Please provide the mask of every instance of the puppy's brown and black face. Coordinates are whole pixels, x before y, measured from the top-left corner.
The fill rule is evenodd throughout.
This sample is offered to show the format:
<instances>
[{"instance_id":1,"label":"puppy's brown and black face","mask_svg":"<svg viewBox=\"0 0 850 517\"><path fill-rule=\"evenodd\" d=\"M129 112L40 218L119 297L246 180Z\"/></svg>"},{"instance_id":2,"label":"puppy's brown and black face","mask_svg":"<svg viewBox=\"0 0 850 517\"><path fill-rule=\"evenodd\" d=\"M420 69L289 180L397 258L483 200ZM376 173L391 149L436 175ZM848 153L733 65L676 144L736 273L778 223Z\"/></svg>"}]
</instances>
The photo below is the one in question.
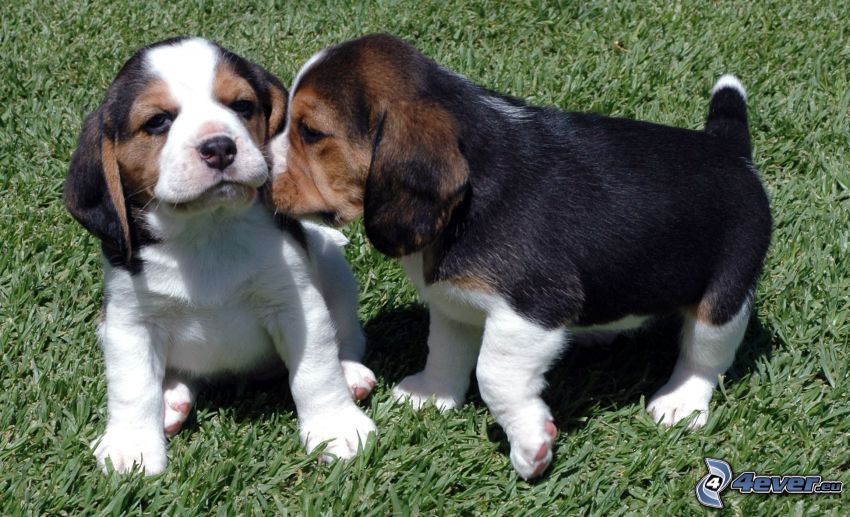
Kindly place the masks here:
<instances>
[{"instance_id":1,"label":"puppy's brown and black face","mask_svg":"<svg viewBox=\"0 0 850 517\"><path fill-rule=\"evenodd\" d=\"M278 80L260 67L211 42L196 38L178 38L157 43L139 50L123 67L109 89L103 103L86 119L78 147L73 156L65 188L66 204L76 219L102 240L104 251L113 263L129 265L133 249L146 239L134 221L146 210L161 206L176 215L190 215L220 207L240 207L251 202L268 177L268 168L261 146L282 127L288 95Z\"/></svg>"},{"instance_id":2,"label":"puppy's brown and black face","mask_svg":"<svg viewBox=\"0 0 850 517\"><path fill-rule=\"evenodd\" d=\"M289 114L284 132L270 143L273 179L272 199L277 209L296 215L316 215L333 224L346 224L363 213L368 237L379 250L391 256L399 256L417 251L431 243L444 228L454 207L461 201L467 185L468 167L460 151L458 127L453 116L432 98L433 86L428 84L428 70L433 64L412 47L393 37L375 35L327 49L314 56L300 71L292 85Z\"/></svg>"}]
</instances>

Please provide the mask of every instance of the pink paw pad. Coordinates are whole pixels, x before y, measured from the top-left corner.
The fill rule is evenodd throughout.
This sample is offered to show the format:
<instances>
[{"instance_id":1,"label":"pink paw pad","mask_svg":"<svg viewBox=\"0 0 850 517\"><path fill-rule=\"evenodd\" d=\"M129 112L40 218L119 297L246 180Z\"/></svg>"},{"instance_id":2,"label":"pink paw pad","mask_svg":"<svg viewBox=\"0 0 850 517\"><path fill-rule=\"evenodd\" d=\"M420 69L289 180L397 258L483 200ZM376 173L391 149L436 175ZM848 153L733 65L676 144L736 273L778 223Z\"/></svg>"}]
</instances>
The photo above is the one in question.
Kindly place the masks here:
<instances>
[{"instance_id":1,"label":"pink paw pad","mask_svg":"<svg viewBox=\"0 0 850 517\"><path fill-rule=\"evenodd\" d=\"M173 409L178 412L185 416L187 415L191 409L191 403L187 402L182 402L175 404L169 404Z\"/></svg>"},{"instance_id":2,"label":"pink paw pad","mask_svg":"<svg viewBox=\"0 0 850 517\"><path fill-rule=\"evenodd\" d=\"M187 418L192 406L190 402L182 401L184 402L170 403L168 404L169 408L178 414L177 420L171 423L167 423L164 428L165 435L170 438L177 434L182 427L182 425ZM170 420L167 416L165 420Z\"/></svg>"},{"instance_id":3,"label":"pink paw pad","mask_svg":"<svg viewBox=\"0 0 850 517\"><path fill-rule=\"evenodd\" d=\"M534 461L540 461L544 459L549 451L549 447L547 443L543 443L538 450L534 458Z\"/></svg>"},{"instance_id":4,"label":"pink paw pad","mask_svg":"<svg viewBox=\"0 0 850 517\"><path fill-rule=\"evenodd\" d=\"M545 461L551 450L551 443L543 442L534 457L534 462L539 463L532 472L530 478L535 478L542 474L550 464L550 461ZM557 436L557 429L553 421L547 421L544 425L544 431L553 441Z\"/></svg>"},{"instance_id":5,"label":"pink paw pad","mask_svg":"<svg viewBox=\"0 0 850 517\"><path fill-rule=\"evenodd\" d=\"M545 471L549 464L549 462L542 462L536 467L535 468L530 477L531 480L531 478L535 478L539 476Z\"/></svg>"},{"instance_id":6,"label":"pink paw pad","mask_svg":"<svg viewBox=\"0 0 850 517\"><path fill-rule=\"evenodd\" d=\"M376 384L374 380L368 378L365 382L368 387L365 387L353 385L352 388L352 392L355 400L359 401L365 399L369 395Z\"/></svg>"}]
</instances>

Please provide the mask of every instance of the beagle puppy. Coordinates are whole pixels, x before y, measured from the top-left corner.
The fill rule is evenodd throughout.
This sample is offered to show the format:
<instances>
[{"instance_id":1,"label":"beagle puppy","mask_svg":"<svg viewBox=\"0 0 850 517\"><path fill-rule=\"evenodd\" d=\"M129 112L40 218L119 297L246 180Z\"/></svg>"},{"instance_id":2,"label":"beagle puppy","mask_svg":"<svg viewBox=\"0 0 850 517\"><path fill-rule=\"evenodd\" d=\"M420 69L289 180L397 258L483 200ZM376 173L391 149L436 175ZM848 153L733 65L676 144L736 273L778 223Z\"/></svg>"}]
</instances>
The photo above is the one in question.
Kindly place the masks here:
<instances>
[{"instance_id":1,"label":"beagle puppy","mask_svg":"<svg viewBox=\"0 0 850 517\"><path fill-rule=\"evenodd\" d=\"M744 90L735 78L725 75L714 87L705 131L697 131L534 106L481 87L433 62L404 41L388 35L372 35L321 50L302 67L292 86L285 130L270 143L273 178L272 198L277 208L291 214L313 214L340 226L363 214L366 234L380 252L398 258L430 309L429 355L424 370L403 380L394 392L417 407L431 398L442 409L460 406L468 389L470 372L475 368L481 396L508 436L512 464L523 479L539 476L551 462L556 427L549 409L540 397L546 371L574 336L631 330L656 316L679 312L683 318L680 356L672 376L646 406L653 419L669 426L689 417L693 428L705 424L713 388L732 362L747 327L753 290L770 240L771 220L767 197L752 162Z\"/></svg>"},{"instance_id":2,"label":"beagle puppy","mask_svg":"<svg viewBox=\"0 0 850 517\"><path fill-rule=\"evenodd\" d=\"M323 459L352 457L376 426L351 400L365 397L376 383L373 373L359 362L366 344L356 314L357 284L340 250L340 232L276 216L264 206L258 192L268 180L269 170L262 148L269 138L280 131L285 115L288 95L278 79L260 67L212 42L196 38L175 38L141 48L127 61L109 88L102 104L86 118L65 185L65 200L70 213L101 241L104 267L104 308L98 332L106 364L108 417L105 434L93 444L98 462L105 468L107 457L118 472L127 472L135 463L150 476L166 468L166 436L177 433L193 405L195 380L221 375L268 371L286 362L302 440L308 451L327 441Z\"/></svg>"}]
</instances>

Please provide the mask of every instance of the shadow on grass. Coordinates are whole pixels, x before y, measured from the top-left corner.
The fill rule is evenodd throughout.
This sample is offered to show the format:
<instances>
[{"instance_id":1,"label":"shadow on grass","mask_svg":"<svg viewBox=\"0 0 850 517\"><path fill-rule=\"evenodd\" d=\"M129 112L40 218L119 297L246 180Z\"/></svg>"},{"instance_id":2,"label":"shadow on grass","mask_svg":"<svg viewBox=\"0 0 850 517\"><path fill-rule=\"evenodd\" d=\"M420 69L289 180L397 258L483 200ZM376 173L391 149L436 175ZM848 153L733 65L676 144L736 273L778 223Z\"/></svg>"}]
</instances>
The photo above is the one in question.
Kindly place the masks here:
<instances>
[{"instance_id":1,"label":"shadow on grass","mask_svg":"<svg viewBox=\"0 0 850 517\"><path fill-rule=\"evenodd\" d=\"M236 422L248 422L261 420L265 414L295 412L295 407L289 386L287 370L282 362L268 373L245 376L226 376L200 382L195 409L216 411L226 407ZM197 412L193 410L182 430L192 432L198 427L195 418Z\"/></svg>"},{"instance_id":2,"label":"shadow on grass","mask_svg":"<svg viewBox=\"0 0 850 517\"><path fill-rule=\"evenodd\" d=\"M366 323L364 327L368 340L367 351L364 361L388 386L392 386L405 376L424 367L427 351L428 311L420 305L409 305L384 311ZM288 382L288 374L282 362L279 367L267 374L256 376L240 376L224 377L201 383L196 408L214 410L227 407L236 422L259 420L265 413L296 412ZM191 432L197 428L194 410L183 428ZM360 405L368 408L370 398Z\"/></svg>"},{"instance_id":3,"label":"shadow on grass","mask_svg":"<svg viewBox=\"0 0 850 517\"><path fill-rule=\"evenodd\" d=\"M641 330L618 336L610 345L571 345L546 375L548 386L542 396L550 406L560 432L568 433L584 426L595 413L638 403L642 397L649 398L669 379L678 353L681 317L672 316L659 319ZM366 324L366 331L370 341L366 362L390 386L424 367L427 351L428 316L426 308L416 305L388 308ZM756 311L752 316L745 339L738 352L735 363L726 375L726 383L732 383L748 374L762 357L770 357L771 351L778 338L762 324ZM494 424L489 433L491 440L498 441L507 452L507 442L500 427ZM479 405L483 405L473 376L468 400Z\"/></svg>"},{"instance_id":4,"label":"shadow on grass","mask_svg":"<svg viewBox=\"0 0 850 517\"><path fill-rule=\"evenodd\" d=\"M680 317L667 317L658 320L643 329L619 336L610 345L570 346L547 374L548 387L542 396L550 406L560 432L568 433L584 426L595 413L638 403L642 396L647 399L668 380L677 357ZM406 376L419 371L424 367L427 354L428 310L421 305L411 304L385 309L367 322L364 327L368 340L368 348L364 361L383 381L386 388L390 388ZM236 421L247 421L259 418L267 412L295 412L285 369L281 368L276 374L258 379L233 378L207 383L199 396L198 408L231 408ZM763 355L770 358L771 350L778 338L762 324L756 312L751 319L745 339L727 376L727 382L732 383L748 374ZM507 451L507 443L501 429L494 425L488 434ZM468 400L479 405L483 405L473 376ZM189 417L188 428L195 427L194 417Z\"/></svg>"},{"instance_id":5,"label":"shadow on grass","mask_svg":"<svg viewBox=\"0 0 850 517\"><path fill-rule=\"evenodd\" d=\"M419 371L424 367L427 355L427 341L429 325L428 309L416 303L382 310L365 324L364 328L368 341L368 349L364 362L390 387L398 383L406 376Z\"/></svg>"}]
</instances>

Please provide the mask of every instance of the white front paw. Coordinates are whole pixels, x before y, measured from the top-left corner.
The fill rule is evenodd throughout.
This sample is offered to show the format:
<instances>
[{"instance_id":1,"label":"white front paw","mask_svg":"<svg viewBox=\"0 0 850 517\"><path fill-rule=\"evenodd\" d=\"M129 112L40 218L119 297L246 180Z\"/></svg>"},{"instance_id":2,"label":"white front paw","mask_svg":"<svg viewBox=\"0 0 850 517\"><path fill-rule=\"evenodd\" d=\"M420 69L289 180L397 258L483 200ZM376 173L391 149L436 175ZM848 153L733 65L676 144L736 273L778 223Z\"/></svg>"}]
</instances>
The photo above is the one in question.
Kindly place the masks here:
<instances>
[{"instance_id":1,"label":"white front paw","mask_svg":"<svg viewBox=\"0 0 850 517\"><path fill-rule=\"evenodd\" d=\"M457 408L462 405L465 397L465 389L454 389L447 385L440 385L427 379L423 371L405 378L393 391L394 398L398 401L407 401L415 409L420 409L432 400L437 409L441 411Z\"/></svg>"},{"instance_id":2,"label":"white front paw","mask_svg":"<svg viewBox=\"0 0 850 517\"><path fill-rule=\"evenodd\" d=\"M330 411L325 414L301 420L300 425L300 439L310 453L321 444L327 442L327 446L319 457L322 462L329 462L335 459L348 459L356 455L358 449L365 446L369 433L377 434L377 429L373 421L358 408L352 404L350 408L339 411Z\"/></svg>"},{"instance_id":3,"label":"white front paw","mask_svg":"<svg viewBox=\"0 0 850 517\"><path fill-rule=\"evenodd\" d=\"M647 410L654 421L668 427L673 425L689 417L695 412L699 413L689 422L689 428L695 429L702 427L707 423L709 406L712 390L702 385L695 385L695 383L675 383L671 381L664 385L653 397L647 405Z\"/></svg>"},{"instance_id":4,"label":"white front paw","mask_svg":"<svg viewBox=\"0 0 850 517\"><path fill-rule=\"evenodd\" d=\"M107 473L106 459L109 458L115 471L122 474L130 471L135 463L148 475L154 475L162 473L167 465L165 437L161 430L157 432L148 432L116 428L107 430L101 438L92 442L91 446L94 450L94 454L103 471Z\"/></svg>"},{"instance_id":5,"label":"white front paw","mask_svg":"<svg viewBox=\"0 0 850 517\"><path fill-rule=\"evenodd\" d=\"M557 435L557 430L552 417L548 410L542 408L534 412L526 408L505 431L511 444L510 456L513 467L520 476L526 480L538 477L543 473L552 461L554 442ZM531 408L538 404L530 404Z\"/></svg>"},{"instance_id":6,"label":"white front paw","mask_svg":"<svg viewBox=\"0 0 850 517\"><path fill-rule=\"evenodd\" d=\"M376 384L376 378L373 372L366 366L356 361L346 360L340 360L346 383L354 400L363 400L369 395Z\"/></svg>"},{"instance_id":7,"label":"white front paw","mask_svg":"<svg viewBox=\"0 0 850 517\"><path fill-rule=\"evenodd\" d=\"M183 383L177 381L166 386L164 392L164 431L167 437L172 437L179 432L183 424L187 418L194 402L194 397L190 387Z\"/></svg>"}]
</instances>

